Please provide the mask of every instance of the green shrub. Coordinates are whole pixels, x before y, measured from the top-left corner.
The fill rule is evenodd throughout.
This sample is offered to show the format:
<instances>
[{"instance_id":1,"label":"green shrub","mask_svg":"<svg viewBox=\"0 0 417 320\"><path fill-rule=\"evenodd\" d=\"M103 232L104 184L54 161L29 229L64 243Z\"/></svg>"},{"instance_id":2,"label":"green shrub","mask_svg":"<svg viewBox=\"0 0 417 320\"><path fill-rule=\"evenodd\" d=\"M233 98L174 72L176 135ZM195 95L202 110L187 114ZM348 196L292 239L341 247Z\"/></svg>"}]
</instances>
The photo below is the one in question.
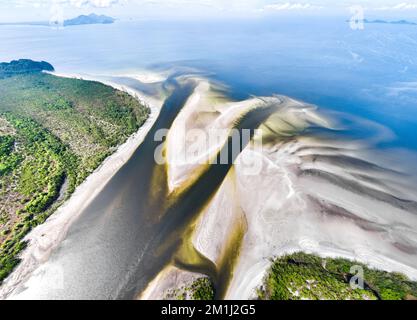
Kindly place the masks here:
<instances>
[{"instance_id":1,"label":"green shrub","mask_svg":"<svg viewBox=\"0 0 417 320\"><path fill-rule=\"evenodd\" d=\"M214 300L215 292L214 293L214 288L212 283L209 278L203 277L205 278L200 278L194 281L194 282L191 286L190 290L191 292L191 296L192 300Z\"/></svg>"},{"instance_id":2,"label":"green shrub","mask_svg":"<svg viewBox=\"0 0 417 320\"><path fill-rule=\"evenodd\" d=\"M417 283L409 280L405 275L372 269L360 263L341 258L337 259L322 258L317 256L306 254L301 252L281 257L274 260L264 282L263 286L257 290L259 299L285 300L296 299L320 299L337 300L348 299L353 300L372 299L395 300L405 299L410 296L417 297ZM364 278L365 288L352 289L349 284L350 276L350 270L353 265L358 265L362 267L364 271Z\"/></svg>"}]
</instances>

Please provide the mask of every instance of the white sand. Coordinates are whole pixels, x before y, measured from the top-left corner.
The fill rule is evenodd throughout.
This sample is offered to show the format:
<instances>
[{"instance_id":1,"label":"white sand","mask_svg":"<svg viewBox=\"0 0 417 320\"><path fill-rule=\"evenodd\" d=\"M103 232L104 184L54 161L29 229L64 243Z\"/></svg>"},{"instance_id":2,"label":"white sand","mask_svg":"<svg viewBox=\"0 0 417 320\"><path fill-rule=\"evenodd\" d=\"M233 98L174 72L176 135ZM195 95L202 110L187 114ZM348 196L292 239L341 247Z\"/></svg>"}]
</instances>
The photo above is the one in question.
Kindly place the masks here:
<instances>
[{"instance_id":1,"label":"white sand","mask_svg":"<svg viewBox=\"0 0 417 320\"><path fill-rule=\"evenodd\" d=\"M249 177L239 173L240 169L236 168L237 176L236 183L239 190L238 199L248 221L248 230L245 236L239 261L226 297L232 299L245 299L253 297L256 293L254 289L259 286L270 263L269 258L297 251L309 252L328 257L344 257L361 261L379 269L401 272L417 280L417 263L416 254L405 252L394 245L398 243L417 249L417 220L415 214L396 207L389 203L378 200L365 194L358 194L347 185L337 186L327 180L312 176L299 176L299 168L308 165L304 158L302 163L297 157L296 150L304 144L297 142L292 144L282 145L277 151L264 154L262 159L269 164L257 177ZM346 166L338 169L339 177L343 177L350 168ZM320 169L329 173L335 169L323 163ZM351 213L351 217L336 215L346 209ZM322 201L322 207L317 201ZM366 185L359 180L359 184Z\"/></svg>"},{"instance_id":2,"label":"white sand","mask_svg":"<svg viewBox=\"0 0 417 320\"><path fill-rule=\"evenodd\" d=\"M173 266L166 266L158 275L148 286L144 292L140 294L137 298L139 300L163 300L167 299L172 300L176 300L175 297L169 297L170 292L172 294L174 290L182 288L190 287L194 281L198 279L206 276L201 274L185 271Z\"/></svg>"},{"instance_id":3,"label":"white sand","mask_svg":"<svg viewBox=\"0 0 417 320\"><path fill-rule=\"evenodd\" d=\"M404 151L397 158L369 149L370 143L391 137L389 130L369 121L364 124L376 133L366 142L304 137L300 134L283 142L282 138L291 136L291 126L301 129L314 125L331 128L335 126L312 107L285 97L252 99L245 102L212 104L211 108L206 104L212 94L209 84L202 81L178 117L171 130L168 148L170 187L179 189L205 165L195 163L182 164L179 160L188 144L176 138L181 137L181 125L188 130L196 128L230 128L234 119L261 101L273 101L280 105L279 111L268 121L268 127L262 126L265 138L275 138L275 142L270 144L260 151L249 145L238 158L260 162L262 169L256 174L245 168L244 161L236 163L234 173L228 175L216 195L202 213L193 238L193 244L197 249L216 264L221 262L228 237L242 211L247 222L247 230L242 244L241 251L226 297L228 299L247 299L256 296L255 289L260 286L273 257L296 251L304 251L327 257L344 257L357 260L382 270L402 272L413 279L417 278L417 209L412 203L416 201L415 182L411 176L398 174L388 169L405 169L407 164L401 160L416 157ZM172 273L164 273L152 282L152 297L160 295L157 291L178 283L174 281ZM307 170L316 170L319 175L309 175ZM228 112L227 121L219 120ZM233 109L233 104L246 107ZM228 110L221 110L220 105L227 106ZM213 153L218 150L208 150Z\"/></svg>"},{"instance_id":4,"label":"white sand","mask_svg":"<svg viewBox=\"0 0 417 320\"><path fill-rule=\"evenodd\" d=\"M208 80L196 77L191 77L199 83L176 118L171 127L167 137L168 184L170 191L189 185L197 179L201 173L202 164L206 163L216 155L218 151L225 142L234 123L238 118L248 111L255 105L262 102L256 98L245 101L233 102L228 101L226 97L213 90L222 89L208 81ZM198 135L202 131L207 133L201 141L198 152L190 148L190 144ZM212 134L213 139L210 139L208 134Z\"/></svg>"},{"instance_id":5,"label":"white sand","mask_svg":"<svg viewBox=\"0 0 417 320\"><path fill-rule=\"evenodd\" d=\"M108 81L101 81L117 89L125 91L138 99L150 108L151 112L149 117L142 127L123 144L118 147L117 151L107 158L81 185L77 187L71 198L67 201L43 224L37 227L26 236L25 240L29 241L29 245L21 255L21 262L3 284L0 288L0 298L5 297L21 283L23 283L40 264L48 259L51 253L61 242L66 236L68 230L73 223L79 216L89 203L97 196L107 183L115 174L130 158L142 142L155 122L159 115L163 100L158 97L149 97L136 90ZM94 81L99 81L101 79L93 76L76 74L60 74L54 73L54 75L65 77L76 78Z\"/></svg>"}]
</instances>

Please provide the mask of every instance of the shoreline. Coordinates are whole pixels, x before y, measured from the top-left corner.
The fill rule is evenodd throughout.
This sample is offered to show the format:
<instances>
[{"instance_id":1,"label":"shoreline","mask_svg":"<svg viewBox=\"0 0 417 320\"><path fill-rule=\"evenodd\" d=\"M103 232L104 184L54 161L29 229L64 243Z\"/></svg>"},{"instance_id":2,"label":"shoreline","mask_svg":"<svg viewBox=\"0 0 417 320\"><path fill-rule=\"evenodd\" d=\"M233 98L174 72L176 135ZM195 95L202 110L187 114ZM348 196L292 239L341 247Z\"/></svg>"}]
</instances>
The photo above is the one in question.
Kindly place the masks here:
<instances>
[{"instance_id":1,"label":"shoreline","mask_svg":"<svg viewBox=\"0 0 417 320\"><path fill-rule=\"evenodd\" d=\"M158 117L162 106L162 101L152 97L148 97L133 89L110 81L103 81L98 77L75 74L51 73L53 75L61 77L80 79L99 82L125 92L131 95L142 103L149 107L150 111L149 117L141 127L122 144L118 146L114 153L105 159L76 189L69 199L62 204L44 223L36 227L25 236L24 241L28 241L28 246L20 256L21 261L8 277L5 279L0 287L0 299L7 299L19 285L23 284L38 267L49 258L50 255L66 237L67 233L73 222L77 220L88 205L100 192L108 182L131 157L137 149L142 143Z\"/></svg>"}]
</instances>

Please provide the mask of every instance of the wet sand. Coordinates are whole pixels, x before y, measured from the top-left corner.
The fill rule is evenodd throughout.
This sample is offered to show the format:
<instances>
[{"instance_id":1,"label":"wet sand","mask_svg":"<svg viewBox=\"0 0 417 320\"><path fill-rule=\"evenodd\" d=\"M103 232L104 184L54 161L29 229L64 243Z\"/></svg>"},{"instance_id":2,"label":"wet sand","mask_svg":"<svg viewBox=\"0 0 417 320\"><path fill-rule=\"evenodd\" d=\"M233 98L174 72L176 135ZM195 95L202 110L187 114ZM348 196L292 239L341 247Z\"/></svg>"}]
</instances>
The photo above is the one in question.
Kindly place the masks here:
<instances>
[{"instance_id":1,"label":"wet sand","mask_svg":"<svg viewBox=\"0 0 417 320\"><path fill-rule=\"evenodd\" d=\"M137 88L150 94L164 88L166 97L159 116L140 146L84 208L77 210L78 216L56 240L57 247L41 259L35 260L39 266L17 284L7 281L1 292L10 298L63 299L133 299L145 290L144 298L165 296L162 291L177 283L172 277L189 279L202 274L209 276L216 285L218 298L246 299L253 297L270 263L270 258L293 251L301 250L327 256L343 256L356 259L382 269L399 271L417 279L417 234L416 195L412 192L415 181L392 166L385 156L376 156L366 143L335 138L335 133L342 128L319 113L315 107L286 97L259 97L240 102L228 101L220 89L200 77L176 75L155 87L139 84L135 79L124 77L102 80L116 83L121 87ZM182 150L180 130L184 123L188 129L261 129L266 148L259 152L251 142L242 146L242 154L228 153L228 164L183 165L177 156ZM165 148L166 156L170 161L168 165L156 165L153 152L161 144L153 138L159 128L170 128ZM223 150L231 150L232 136L225 133L216 148L208 150L207 157L218 157ZM238 160L243 158L260 162L263 169L256 174L249 174ZM38 241L43 237L38 233L34 239ZM17 269L10 279L16 279Z\"/></svg>"}]
</instances>

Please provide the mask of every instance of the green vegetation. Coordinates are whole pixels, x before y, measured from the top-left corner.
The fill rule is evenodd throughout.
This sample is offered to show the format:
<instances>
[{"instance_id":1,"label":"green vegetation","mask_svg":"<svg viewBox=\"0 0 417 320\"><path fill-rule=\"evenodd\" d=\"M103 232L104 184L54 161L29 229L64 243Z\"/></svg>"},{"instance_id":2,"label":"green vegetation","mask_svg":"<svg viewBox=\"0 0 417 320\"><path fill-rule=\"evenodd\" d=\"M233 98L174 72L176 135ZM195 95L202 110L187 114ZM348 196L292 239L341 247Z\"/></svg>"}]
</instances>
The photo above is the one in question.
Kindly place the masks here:
<instances>
[{"instance_id":1,"label":"green vegetation","mask_svg":"<svg viewBox=\"0 0 417 320\"><path fill-rule=\"evenodd\" d=\"M186 285L180 288L173 289L169 290L164 299L171 300L214 300L215 296L215 292L213 284L209 278L205 277L201 277L194 280L190 285Z\"/></svg>"},{"instance_id":2,"label":"green vegetation","mask_svg":"<svg viewBox=\"0 0 417 320\"><path fill-rule=\"evenodd\" d=\"M200 278L195 281L194 281L189 290L190 290L191 294L191 299L194 300L213 300L215 295L213 285L211 281L207 278Z\"/></svg>"},{"instance_id":3,"label":"green vegetation","mask_svg":"<svg viewBox=\"0 0 417 320\"><path fill-rule=\"evenodd\" d=\"M258 291L258 295L260 299L270 300L297 300L301 299L350 300L375 300L379 299L386 300L415 299L417 296L417 283L411 281L405 276L397 273L393 273L372 269L360 263L344 259L326 259L316 256L303 253L296 253L291 255L287 255L277 259L273 263L262 287ZM360 266L363 270L363 289L359 288L351 288L350 281L356 273L351 274L352 266Z\"/></svg>"},{"instance_id":4,"label":"green vegetation","mask_svg":"<svg viewBox=\"0 0 417 320\"><path fill-rule=\"evenodd\" d=\"M15 144L15 140L13 136L8 135L4 136L0 136L0 177L9 173L13 171L21 161L21 157L17 154L12 152Z\"/></svg>"},{"instance_id":5,"label":"green vegetation","mask_svg":"<svg viewBox=\"0 0 417 320\"><path fill-rule=\"evenodd\" d=\"M0 156L9 156L14 146L14 142L15 142L14 138L11 136L0 136Z\"/></svg>"},{"instance_id":6,"label":"green vegetation","mask_svg":"<svg viewBox=\"0 0 417 320\"><path fill-rule=\"evenodd\" d=\"M20 169L20 174L18 187L18 191L25 196L28 201L20 213L25 213L36 214L41 213L49 207L58 196L62 184L65 177L68 178L71 190L75 189L76 181L77 157L64 145L54 136L34 121L30 119L16 116L6 112L5 117L16 129L19 136L22 140L24 145L26 155Z\"/></svg>"},{"instance_id":7,"label":"green vegetation","mask_svg":"<svg viewBox=\"0 0 417 320\"><path fill-rule=\"evenodd\" d=\"M26 73L0 78L0 282L12 271L19 261L18 255L25 246L23 238L31 229L45 221L71 194L75 189L100 163L141 126L148 116L149 110L129 95L97 82L61 78L33 71L37 70L31 63L25 62L19 66L27 65L29 69ZM19 69L16 65L12 67L1 64L0 72L6 68Z\"/></svg>"},{"instance_id":8,"label":"green vegetation","mask_svg":"<svg viewBox=\"0 0 417 320\"><path fill-rule=\"evenodd\" d=\"M115 22L115 19L111 17L103 15L97 15L93 13L92 14L86 15L81 15L75 18L67 20L64 21L64 26L84 25L87 24L111 24Z\"/></svg>"}]
</instances>

